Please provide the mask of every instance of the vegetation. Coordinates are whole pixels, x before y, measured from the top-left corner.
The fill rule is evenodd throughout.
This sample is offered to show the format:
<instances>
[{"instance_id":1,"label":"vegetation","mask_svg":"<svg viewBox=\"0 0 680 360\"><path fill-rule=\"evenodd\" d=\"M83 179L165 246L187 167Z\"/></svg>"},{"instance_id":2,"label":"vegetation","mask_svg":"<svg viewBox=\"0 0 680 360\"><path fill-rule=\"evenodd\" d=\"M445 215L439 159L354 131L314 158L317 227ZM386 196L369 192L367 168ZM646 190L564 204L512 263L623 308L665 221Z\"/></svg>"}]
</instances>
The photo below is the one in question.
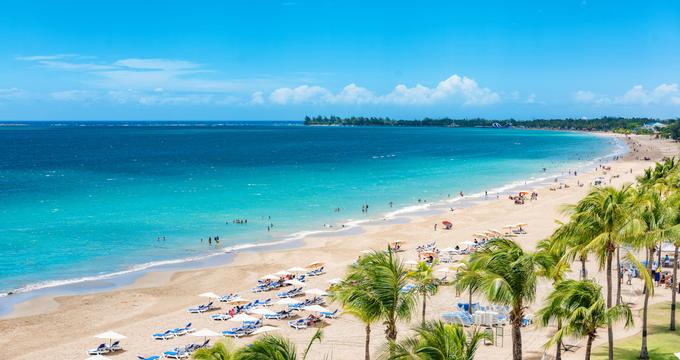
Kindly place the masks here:
<instances>
[{"instance_id":1,"label":"vegetation","mask_svg":"<svg viewBox=\"0 0 680 360\"><path fill-rule=\"evenodd\" d=\"M429 265L424 262L419 262L415 270L408 273L409 278L413 280L415 288L413 290L421 296L422 308L422 318L421 322L425 324L426 308L427 298L436 294L439 287L439 280L434 277L434 270L433 268L434 264Z\"/></svg>"},{"instance_id":2,"label":"vegetation","mask_svg":"<svg viewBox=\"0 0 680 360\"><path fill-rule=\"evenodd\" d=\"M649 358L656 360L678 360L673 353L678 352L678 345L680 342L680 333L668 330L668 314L670 310L670 302L655 303L649 307L648 322L649 329L648 332L649 337L648 348ZM640 350L640 333L616 341L614 352L615 359L620 360L633 360L639 358ZM593 348L592 360L602 360L607 359L607 349L606 344Z\"/></svg>"},{"instance_id":3,"label":"vegetation","mask_svg":"<svg viewBox=\"0 0 680 360\"><path fill-rule=\"evenodd\" d=\"M633 132L642 134L653 133L650 129L643 128L644 124L657 122L660 120L649 118L635 118L605 117L593 119L538 119L522 121L513 119L499 120L475 118L471 119L463 119L441 118L437 119L427 118L416 120L392 119L388 117L353 117L345 118L334 116L317 116L313 117L305 116L305 125L332 125L355 126L398 126L421 127L514 127L540 129L577 130L588 131L605 131L629 134ZM660 131L662 135L676 139L680 139L680 119L678 120L664 120L660 121L670 125Z\"/></svg>"},{"instance_id":4,"label":"vegetation","mask_svg":"<svg viewBox=\"0 0 680 360\"><path fill-rule=\"evenodd\" d=\"M415 329L416 335L405 339L398 343L392 342L388 344L386 351L384 351L383 358L391 360L473 360L477 349L481 341L485 339L492 340L488 335L475 329L468 335L464 329L458 325L446 324L440 321L424 322L421 326Z\"/></svg>"},{"instance_id":5,"label":"vegetation","mask_svg":"<svg viewBox=\"0 0 680 360\"><path fill-rule=\"evenodd\" d=\"M578 338L587 338L585 359L590 360L592 344L597 335L598 328L609 325L617 320L625 320L627 326L632 325L632 314L627 305L622 304L611 307L606 306L602 294L601 287L589 280L565 280L558 283L547 299L544 307L539 310L538 314L544 324L551 318L555 317L562 319L563 325L549 341L547 345L559 344L566 335Z\"/></svg>"}]
</instances>

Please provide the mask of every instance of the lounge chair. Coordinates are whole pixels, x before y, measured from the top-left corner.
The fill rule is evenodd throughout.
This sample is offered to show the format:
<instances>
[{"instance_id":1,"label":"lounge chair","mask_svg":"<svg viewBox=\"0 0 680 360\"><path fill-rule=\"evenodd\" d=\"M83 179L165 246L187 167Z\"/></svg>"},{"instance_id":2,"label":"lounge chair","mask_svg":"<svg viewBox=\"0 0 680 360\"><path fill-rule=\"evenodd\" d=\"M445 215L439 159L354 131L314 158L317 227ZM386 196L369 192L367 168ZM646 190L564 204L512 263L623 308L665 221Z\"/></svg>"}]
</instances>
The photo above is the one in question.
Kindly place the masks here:
<instances>
[{"instance_id":1,"label":"lounge chair","mask_svg":"<svg viewBox=\"0 0 680 360\"><path fill-rule=\"evenodd\" d=\"M156 333L151 336L156 340L167 340L175 337L175 332L174 334L173 330L168 330L162 333Z\"/></svg>"},{"instance_id":2,"label":"lounge chair","mask_svg":"<svg viewBox=\"0 0 680 360\"><path fill-rule=\"evenodd\" d=\"M142 355L137 355L137 359L140 360L157 360L161 358L160 356L154 355L148 357L140 356Z\"/></svg>"},{"instance_id":3,"label":"lounge chair","mask_svg":"<svg viewBox=\"0 0 680 360\"><path fill-rule=\"evenodd\" d=\"M218 314L213 314L209 317L211 317L211 319L218 321L224 321L228 320L232 318L232 316L227 313L220 313Z\"/></svg>"},{"instance_id":4,"label":"lounge chair","mask_svg":"<svg viewBox=\"0 0 680 360\"><path fill-rule=\"evenodd\" d=\"M305 318L306 319L301 319L288 321L288 325L291 327L297 329L295 330L306 329L307 327L307 319Z\"/></svg>"},{"instance_id":5,"label":"lounge chair","mask_svg":"<svg viewBox=\"0 0 680 360\"><path fill-rule=\"evenodd\" d=\"M320 312L321 317L324 318L329 318L333 319L337 318L337 315L339 311L337 308L335 311L331 312Z\"/></svg>"},{"instance_id":6,"label":"lounge chair","mask_svg":"<svg viewBox=\"0 0 680 360\"><path fill-rule=\"evenodd\" d=\"M248 334L245 327L240 327L236 328L232 328L227 330L222 331L223 336L238 338L239 337L248 335Z\"/></svg>"},{"instance_id":7,"label":"lounge chair","mask_svg":"<svg viewBox=\"0 0 680 360\"><path fill-rule=\"evenodd\" d=\"M221 296L221 297L217 299L221 302L227 302L231 300L239 297L239 295L237 294L229 294L227 295Z\"/></svg>"},{"instance_id":8,"label":"lounge chair","mask_svg":"<svg viewBox=\"0 0 680 360\"><path fill-rule=\"evenodd\" d=\"M113 352L122 350L122 346L120 345L120 341L116 341L111 344L112 345L107 346L107 348L109 352Z\"/></svg>"},{"instance_id":9,"label":"lounge chair","mask_svg":"<svg viewBox=\"0 0 680 360\"><path fill-rule=\"evenodd\" d=\"M98 346L98 347L93 349L87 350L87 353L90 355L100 355L109 352L108 346L104 343L103 343Z\"/></svg>"},{"instance_id":10,"label":"lounge chair","mask_svg":"<svg viewBox=\"0 0 680 360\"><path fill-rule=\"evenodd\" d=\"M292 310L285 310L281 311L275 313L277 314L265 315L264 314L264 318L267 319L274 319L279 320L290 317L291 311Z\"/></svg>"},{"instance_id":11,"label":"lounge chair","mask_svg":"<svg viewBox=\"0 0 680 360\"><path fill-rule=\"evenodd\" d=\"M177 348L177 349L170 351L168 351L164 352L163 357L167 358L176 359L181 359L188 358L190 357L190 353L185 350L187 349L181 349Z\"/></svg>"},{"instance_id":12,"label":"lounge chair","mask_svg":"<svg viewBox=\"0 0 680 360\"><path fill-rule=\"evenodd\" d=\"M190 308L189 307L188 312L193 313L201 313L209 311L214 309L213 307L213 303L212 301L205 305L199 305L198 307Z\"/></svg>"}]
</instances>

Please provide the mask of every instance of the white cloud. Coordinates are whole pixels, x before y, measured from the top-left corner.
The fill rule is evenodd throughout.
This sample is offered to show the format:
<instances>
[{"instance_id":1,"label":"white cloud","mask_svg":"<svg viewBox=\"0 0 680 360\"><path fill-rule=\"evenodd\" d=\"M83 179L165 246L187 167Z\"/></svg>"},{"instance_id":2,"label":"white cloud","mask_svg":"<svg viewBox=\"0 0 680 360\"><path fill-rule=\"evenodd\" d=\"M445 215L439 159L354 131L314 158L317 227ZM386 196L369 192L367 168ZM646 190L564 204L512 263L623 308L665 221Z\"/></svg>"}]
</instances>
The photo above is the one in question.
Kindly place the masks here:
<instances>
[{"instance_id":1,"label":"white cloud","mask_svg":"<svg viewBox=\"0 0 680 360\"><path fill-rule=\"evenodd\" d=\"M262 91L257 91L252 94L250 103L254 105L260 105L265 103L264 95Z\"/></svg>"},{"instance_id":2,"label":"white cloud","mask_svg":"<svg viewBox=\"0 0 680 360\"><path fill-rule=\"evenodd\" d=\"M294 88L285 87L277 89L272 92L269 97L271 102L282 105L287 104L316 103L327 102L332 99L333 96L331 92L324 88L319 86L302 85Z\"/></svg>"},{"instance_id":3,"label":"white cloud","mask_svg":"<svg viewBox=\"0 0 680 360\"><path fill-rule=\"evenodd\" d=\"M28 93L24 90L14 87L10 88L0 88L0 100L14 100L22 98L28 95Z\"/></svg>"},{"instance_id":4,"label":"white cloud","mask_svg":"<svg viewBox=\"0 0 680 360\"><path fill-rule=\"evenodd\" d=\"M98 94L94 92L85 90L66 90L62 91L58 91L50 93L50 97L55 100L62 101L67 101L71 102L76 101L93 101L99 98Z\"/></svg>"},{"instance_id":5,"label":"white cloud","mask_svg":"<svg viewBox=\"0 0 680 360\"><path fill-rule=\"evenodd\" d=\"M620 96L612 97L604 95L596 94L590 91L579 90L573 95L576 102L590 104L608 104L631 105L648 105L652 104L665 105L680 105L680 90L677 84L669 84L663 83L650 91L646 89L641 85L636 85Z\"/></svg>"},{"instance_id":6,"label":"white cloud","mask_svg":"<svg viewBox=\"0 0 680 360\"><path fill-rule=\"evenodd\" d=\"M293 88L287 87L276 89L270 94L269 99L272 103L281 105L306 103L313 104L325 103L330 104L384 104L407 105L426 105L436 103L449 102L460 103L464 105L485 105L500 102L500 95L487 88L480 87L473 79L453 75L438 83L436 87L432 88L420 84L410 87L400 83L389 93L382 95L376 95L369 90L353 83L346 86L338 93L334 94L328 89L318 86L303 85Z\"/></svg>"},{"instance_id":7,"label":"white cloud","mask_svg":"<svg viewBox=\"0 0 680 360\"><path fill-rule=\"evenodd\" d=\"M201 66L200 65L190 61L154 58L149 59L137 58L131 58L115 61L114 65L133 69L152 70L180 70L195 69Z\"/></svg>"}]
</instances>

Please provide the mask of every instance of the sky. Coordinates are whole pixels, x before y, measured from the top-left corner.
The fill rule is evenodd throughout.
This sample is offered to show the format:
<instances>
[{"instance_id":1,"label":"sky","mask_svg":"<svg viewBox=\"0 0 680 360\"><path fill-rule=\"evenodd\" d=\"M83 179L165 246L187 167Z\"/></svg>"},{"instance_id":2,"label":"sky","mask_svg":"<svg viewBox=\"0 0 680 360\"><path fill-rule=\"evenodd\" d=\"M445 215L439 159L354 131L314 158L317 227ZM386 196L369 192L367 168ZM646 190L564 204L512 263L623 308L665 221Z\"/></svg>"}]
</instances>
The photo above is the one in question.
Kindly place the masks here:
<instances>
[{"instance_id":1,"label":"sky","mask_svg":"<svg viewBox=\"0 0 680 360\"><path fill-rule=\"evenodd\" d=\"M515 119L613 116L680 117L680 1L674 0L634 1L577 0L541 1L353 1L300 0L182 1L3 0L0 16L0 120L301 120L305 115L382 116L405 119L432 117Z\"/></svg>"}]
</instances>

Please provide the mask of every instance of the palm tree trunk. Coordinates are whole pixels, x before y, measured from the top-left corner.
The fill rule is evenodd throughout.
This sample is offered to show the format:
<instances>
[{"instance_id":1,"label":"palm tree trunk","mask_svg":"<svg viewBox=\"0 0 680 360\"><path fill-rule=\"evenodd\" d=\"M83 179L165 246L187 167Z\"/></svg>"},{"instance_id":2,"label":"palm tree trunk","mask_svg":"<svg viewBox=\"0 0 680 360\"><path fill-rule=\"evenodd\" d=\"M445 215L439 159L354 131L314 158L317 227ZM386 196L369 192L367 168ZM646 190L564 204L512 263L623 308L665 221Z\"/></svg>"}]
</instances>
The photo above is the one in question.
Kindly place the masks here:
<instances>
[{"instance_id":1,"label":"palm tree trunk","mask_svg":"<svg viewBox=\"0 0 680 360\"><path fill-rule=\"evenodd\" d=\"M677 264L679 252L679 247L676 245L674 249L673 271L672 278L672 285L671 289L672 293L671 309L670 322L670 330L675 332L675 322L676 296L678 287L677 282L677 268L678 268Z\"/></svg>"},{"instance_id":2,"label":"palm tree trunk","mask_svg":"<svg viewBox=\"0 0 680 360\"><path fill-rule=\"evenodd\" d=\"M580 258L581 264L581 278L582 280L586 280L587 279L586 260L587 260L585 256L584 256Z\"/></svg>"},{"instance_id":3,"label":"palm tree trunk","mask_svg":"<svg viewBox=\"0 0 680 360\"><path fill-rule=\"evenodd\" d=\"M470 289L469 294L468 310L469 314L472 314L472 289Z\"/></svg>"},{"instance_id":4,"label":"palm tree trunk","mask_svg":"<svg viewBox=\"0 0 680 360\"><path fill-rule=\"evenodd\" d=\"M366 334L365 343L365 360L370 360L370 341L371 327L370 323L367 323L365 329Z\"/></svg>"},{"instance_id":5,"label":"palm tree trunk","mask_svg":"<svg viewBox=\"0 0 680 360\"><path fill-rule=\"evenodd\" d=\"M588 337L586 349L585 360L590 360L591 354L592 344L595 338L595 336L593 335L589 335Z\"/></svg>"},{"instance_id":6,"label":"palm tree trunk","mask_svg":"<svg viewBox=\"0 0 680 360\"><path fill-rule=\"evenodd\" d=\"M642 341L639 359L643 360L647 360L649 357L647 345L647 330L648 306L650 290L648 288L645 294L643 306L642 327ZM651 261L647 263L647 270L652 276L652 266ZM650 255L650 259L654 259L654 247L650 247L649 250Z\"/></svg>"},{"instance_id":7,"label":"palm tree trunk","mask_svg":"<svg viewBox=\"0 0 680 360\"><path fill-rule=\"evenodd\" d=\"M616 305L620 305L622 301L621 292L621 285L622 281L621 272L620 251L618 245L616 249L617 265L617 277L616 275L617 283L617 290L616 301Z\"/></svg>"},{"instance_id":8,"label":"palm tree trunk","mask_svg":"<svg viewBox=\"0 0 680 360\"><path fill-rule=\"evenodd\" d=\"M522 360L522 347L521 324L521 319L518 321L513 321L512 333L513 353L513 360Z\"/></svg>"},{"instance_id":9,"label":"palm tree trunk","mask_svg":"<svg viewBox=\"0 0 680 360\"><path fill-rule=\"evenodd\" d=\"M557 346L555 360L561 360L561 354L562 340L558 341ZM561 329L562 325L562 320L560 317L558 320L557 327L557 331L559 331Z\"/></svg>"},{"instance_id":10,"label":"palm tree trunk","mask_svg":"<svg viewBox=\"0 0 680 360\"><path fill-rule=\"evenodd\" d=\"M427 296L424 292L423 294L423 298L422 315L422 321L423 325L425 323L426 307L426 302Z\"/></svg>"},{"instance_id":11,"label":"palm tree trunk","mask_svg":"<svg viewBox=\"0 0 680 360\"><path fill-rule=\"evenodd\" d=\"M606 300L608 309L612 307L612 265L613 249L608 249L607 252L606 265L607 287L607 298ZM608 359L613 360L613 329L611 320L609 320L607 325L608 329Z\"/></svg>"}]
</instances>

